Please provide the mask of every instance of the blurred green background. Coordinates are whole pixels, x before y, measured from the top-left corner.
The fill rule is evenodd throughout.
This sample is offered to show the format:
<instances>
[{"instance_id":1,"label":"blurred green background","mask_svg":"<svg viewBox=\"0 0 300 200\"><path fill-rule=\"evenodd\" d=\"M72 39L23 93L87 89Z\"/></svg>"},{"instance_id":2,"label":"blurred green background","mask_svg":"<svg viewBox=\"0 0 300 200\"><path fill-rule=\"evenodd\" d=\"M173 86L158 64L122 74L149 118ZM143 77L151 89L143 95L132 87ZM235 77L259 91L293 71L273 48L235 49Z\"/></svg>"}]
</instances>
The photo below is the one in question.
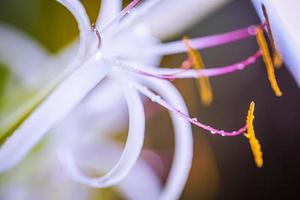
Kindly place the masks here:
<instances>
[{"instance_id":1,"label":"blurred green background","mask_svg":"<svg viewBox=\"0 0 300 200\"><path fill-rule=\"evenodd\" d=\"M277 72L278 81L283 91L283 97L279 98L275 97L269 85L266 75L264 65L260 59L255 65L241 72L211 79L214 96L214 103L209 107L203 107L200 103L195 82L191 80L174 81L177 87L183 95L189 107L191 115L212 126L230 130L240 126L244 121L248 106L251 100L256 101L255 122L257 136L261 142L264 154L264 165L263 169L257 169L254 164L247 140L243 137L227 138L210 135L200 129L193 127L195 143L193 167L185 190L181 199L265 199L281 197L285 199L299 195L298 189L300 189L299 176L300 157L298 153L300 149L300 98L299 89L289 72L284 67ZM51 52L56 52L75 38L78 34L77 25L71 14L54 0L0 0L0 21L15 26L24 31L37 40ZM196 37L225 32L250 25L260 23L250 1L244 0L235 0L203 20L174 39L181 39L185 35ZM151 102L146 109L147 113L152 116L147 120L145 149L151 149L158 153L164 160L165 168L170 167L172 157L173 141L173 133L171 123L167 112ZM207 67L222 66L242 60L258 49L254 38L223 46L211 48L201 51ZM99 0L84 0L83 2L93 23L96 18L99 7ZM161 65L178 67L184 59L185 54L164 57ZM5 85L9 73L3 66L0 70L0 94ZM167 175L167 170L161 175L163 181ZM107 199L116 199L114 196Z\"/></svg>"}]
</instances>

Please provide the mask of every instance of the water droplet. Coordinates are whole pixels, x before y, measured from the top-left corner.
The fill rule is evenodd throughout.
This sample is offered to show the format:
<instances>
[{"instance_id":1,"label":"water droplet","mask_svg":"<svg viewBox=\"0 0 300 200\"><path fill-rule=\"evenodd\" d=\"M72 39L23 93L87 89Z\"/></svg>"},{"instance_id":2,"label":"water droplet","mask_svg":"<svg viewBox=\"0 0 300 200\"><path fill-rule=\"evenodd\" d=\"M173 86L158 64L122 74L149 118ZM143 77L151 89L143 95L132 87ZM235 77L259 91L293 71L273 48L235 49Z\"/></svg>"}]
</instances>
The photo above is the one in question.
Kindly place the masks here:
<instances>
[{"instance_id":1,"label":"water droplet","mask_svg":"<svg viewBox=\"0 0 300 200\"><path fill-rule=\"evenodd\" d=\"M198 121L197 118L192 118L193 121L197 122Z\"/></svg>"},{"instance_id":2,"label":"water droplet","mask_svg":"<svg viewBox=\"0 0 300 200\"><path fill-rule=\"evenodd\" d=\"M153 97L150 99L154 102L156 102L160 100L161 98L161 97L157 95Z\"/></svg>"},{"instance_id":3,"label":"water droplet","mask_svg":"<svg viewBox=\"0 0 300 200\"><path fill-rule=\"evenodd\" d=\"M256 33L257 27L253 25L249 27L248 28L248 33L251 35L255 35Z\"/></svg>"},{"instance_id":4,"label":"water droplet","mask_svg":"<svg viewBox=\"0 0 300 200\"><path fill-rule=\"evenodd\" d=\"M211 134L216 134L216 131L213 130L209 132L211 132Z\"/></svg>"},{"instance_id":5,"label":"water droplet","mask_svg":"<svg viewBox=\"0 0 300 200\"><path fill-rule=\"evenodd\" d=\"M220 136L225 136L224 131L222 129L219 133L222 135Z\"/></svg>"},{"instance_id":6,"label":"water droplet","mask_svg":"<svg viewBox=\"0 0 300 200\"><path fill-rule=\"evenodd\" d=\"M245 67L245 65L243 64L238 64L237 68L240 70L243 70Z\"/></svg>"},{"instance_id":7,"label":"water droplet","mask_svg":"<svg viewBox=\"0 0 300 200\"><path fill-rule=\"evenodd\" d=\"M253 63L257 60L253 57L250 57L248 60L248 62Z\"/></svg>"}]
</instances>

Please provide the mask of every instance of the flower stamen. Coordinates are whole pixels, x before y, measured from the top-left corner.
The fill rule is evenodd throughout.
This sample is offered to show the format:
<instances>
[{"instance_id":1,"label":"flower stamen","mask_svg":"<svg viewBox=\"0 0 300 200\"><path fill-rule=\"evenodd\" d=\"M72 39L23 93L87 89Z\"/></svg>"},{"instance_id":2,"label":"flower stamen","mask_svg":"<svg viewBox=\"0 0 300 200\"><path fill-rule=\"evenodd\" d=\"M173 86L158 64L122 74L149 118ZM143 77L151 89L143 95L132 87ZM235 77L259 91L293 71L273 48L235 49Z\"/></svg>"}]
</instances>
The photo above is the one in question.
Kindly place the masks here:
<instances>
[{"instance_id":1,"label":"flower stamen","mask_svg":"<svg viewBox=\"0 0 300 200\"><path fill-rule=\"evenodd\" d=\"M209 132L214 135L218 135L230 137L235 136L241 135L241 134L245 133L247 127L245 125L239 129L235 131L226 131L217 129L205 124L201 123L197 118L193 118L183 112L167 102L160 96L151 91L146 87L142 86L139 84L135 82L131 82L132 86L134 87L143 94L154 102L162 106L168 110L173 112L184 119L197 126Z\"/></svg>"},{"instance_id":2,"label":"flower stamen","mask_svg":"<svg viewBox=\"0 0 300 200\"><path fill-rule=\"evenodd\" d=\"M257 42L262 52L262 56L266 66L268 77L270 84L276 96L282 96L282 93L278 85L275 75L273 63L271 58L270 54L265 37L264 38L263 30L260 26L259 28L258 26L256 36Z\"/></svg>"},{"instance_id":3,"label":"flower stamen","mask_svg":"<svg viewBox=\"0 0 300 200\"><path fill-rule=\"evenodd\" d=\"M199 91L200 97L202 104L206 106L210 105L213 99L213 96L211 86L209 80L210 79L206 76L205 76L198 78L198 82L197 80ZM183 42L188 52L189 58L191 61L193 65L196 70L201 70L205 69L205 65L203 60L199 52L190 45L189 40L187 37L183 37Z\"/></svg>"},{"instance_id":4,"label":"flower stamen","mask_svg":"<svg viewBox=\"0 0 300 200\"><path fill-rule=\"evenodd\" d=\"M142 66L148 69L141 69L141 63L137 64L131 63L129 65L125 63L119 63L113 66L118 66L119 69L138 74L139 75L165 80L172 81L178 79L190 79L199 78L204 76L208 77L219 76L232 73L243 70L255 63L257 59L261 57L262 51L258 50L257 52L245 59L237 63L231 65L206 69L195 70L193 69L159 68L154 70L154 68L149 68L149 66Z\"/></svg>"},{"instance_id":5,"label":"flower stamen","mask_svg":"<svg viewBox=\"0 0 300 200\"><path fill-rule=\"evenodd\" d=\"M255 103L252 101L250 104L246 121L247 127L247 133L243 135L248 138L249 142L255 162L257 167L261 168L263 165L263 156L262 158L263 152L262 154L261 146L258 139L256 138L253 123L254 117L254 113Z\"/></svg>"},{"instance_id":6,"label":"flower stamen","mask_svg":"<svg viewBox=\"0 0 300 200\"><path fill-rule=\"evenodd\" d=\"M273 54L273 63L275 67L276 68L278 69L282 67L283 61L279 52L276 47L275 42L271 28L270 21L268 15L268 14L264 5L262 5L262 8L263 12L266 22L266 26L268 30L268 34L271 42L271 46Z\"/></svg>"}]
</instances>

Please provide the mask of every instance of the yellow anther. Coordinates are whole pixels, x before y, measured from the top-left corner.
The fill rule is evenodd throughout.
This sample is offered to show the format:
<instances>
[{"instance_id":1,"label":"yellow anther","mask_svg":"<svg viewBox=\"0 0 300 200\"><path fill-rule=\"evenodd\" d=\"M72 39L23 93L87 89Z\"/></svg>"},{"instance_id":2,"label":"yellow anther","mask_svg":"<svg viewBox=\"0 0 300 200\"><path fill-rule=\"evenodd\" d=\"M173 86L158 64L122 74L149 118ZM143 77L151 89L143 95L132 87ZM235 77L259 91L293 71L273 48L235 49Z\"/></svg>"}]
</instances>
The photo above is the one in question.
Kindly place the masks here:
<instances>
[{"instance_id":1,"label":"yellow anther","mask_svg":"<svg viewBox=\"0 0 300 200\"><path fill-rule=\"evenodd\" d=\"M270 39L272 51L273 53L273 63L275 67L276 68L278 69L282 67L283 61L282 61L280 53L278 52L276 47L275 42L271 28L270 22L268 14L266 7L262 4L262 10L266 21L266 25L268 30L268 34Z\"/></svg>"},{"instance_id":2,"label":"yellow anther","mask_svg":"<svg viewBox=\"0 0 300 200\"><path fill-rule=\"evenodd\" d=\"M246 121L247 127L247 133L243 135L245 135L248 138L249 142L255 162L257 167L261 168L263 165L263 159L262 155L263 155L261 148L261 146L257 138L256 138L253 124L254 116L254 111L255 103L252 101L249 107L248 113Z\"/></svg>"},{"instance_id":3,"label":"yellow anther","mask_svg":"<svg viewBox=\"0 0 300 200\"><path fill-rule=\"evenodd\" d=\"M262 56L266 66L268 77L270 84L276 96L282 96L282 93L278 85L275 75L273 63L271 58L270 53L268 48L267 43L264 36L262 28L257 28L256 38L259 46L262 52Z\"/></svg>"},{"instance_id":4,"label":"yellow anther","mask_svg":"<svg viewBox=\"0 0 300 200\"><path fill-rule=\"evenodd\" d=\"M279 53L276 49L275 47L273 50L274 51L273 56L273 61L275 68L280 69L282 67L283 61Z\"/></svg>"},{"instance_id":5,"label":"yellow anther","mask_svg":"<svg viewBox=\"0 0 300 200\"><path fill-rule=\"evenodd\" d=\"M213 99L213 95L211 87L209 80L209 78L204 76L199 78L197 83L198 83L199 92L201 101L203 105L207 106L211 104ZM183 42L188 52L188 54L191 59L193 63L194 68L198 70L201 69L205 69L205 66L202 58L199 52L190 45L189 40L187 37L183 37Z\"/></svg>"}]
</instances>

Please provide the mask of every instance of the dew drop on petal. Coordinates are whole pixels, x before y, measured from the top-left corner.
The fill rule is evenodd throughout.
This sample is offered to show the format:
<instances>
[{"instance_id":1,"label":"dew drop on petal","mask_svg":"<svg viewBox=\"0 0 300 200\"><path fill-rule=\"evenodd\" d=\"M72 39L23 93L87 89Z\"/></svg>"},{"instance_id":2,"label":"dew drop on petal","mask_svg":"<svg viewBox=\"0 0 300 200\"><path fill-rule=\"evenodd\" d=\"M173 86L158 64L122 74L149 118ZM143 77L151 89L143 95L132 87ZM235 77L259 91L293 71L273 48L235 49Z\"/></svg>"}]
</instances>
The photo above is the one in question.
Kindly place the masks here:
<instances>
[{"instance_id":1,"label":"dew drop on petal","mask_svg":"<svg viewBox=\"0 0 300 200\"><path fill-rule=\"evenodd\" d=\"M154 102L158 102L161 98L161 97L157 95L153 97L150 99Z\"/></svg>"}]
</instances>

